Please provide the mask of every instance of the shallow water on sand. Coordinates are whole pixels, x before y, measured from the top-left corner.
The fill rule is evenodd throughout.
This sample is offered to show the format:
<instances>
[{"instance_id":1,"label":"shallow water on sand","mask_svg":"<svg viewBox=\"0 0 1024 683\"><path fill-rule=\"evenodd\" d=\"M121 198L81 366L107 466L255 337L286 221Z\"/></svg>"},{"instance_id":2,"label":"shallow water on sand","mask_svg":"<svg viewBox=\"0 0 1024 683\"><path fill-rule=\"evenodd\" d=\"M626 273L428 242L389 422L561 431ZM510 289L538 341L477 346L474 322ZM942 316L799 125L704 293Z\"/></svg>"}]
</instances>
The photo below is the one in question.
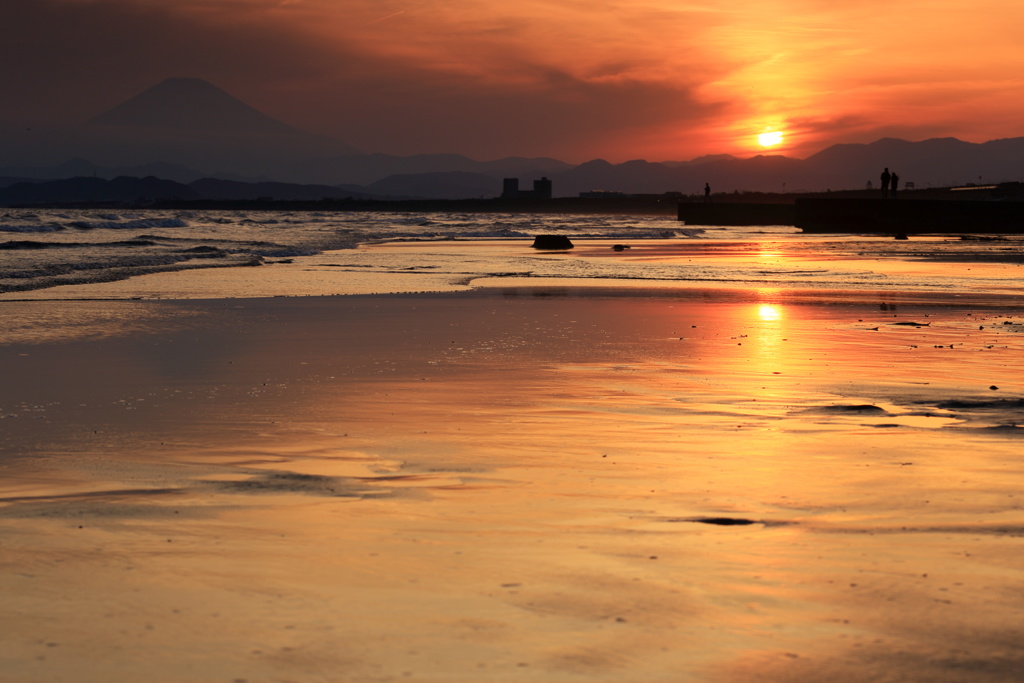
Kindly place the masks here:
<instances>
[{"instance_id":1,"label":"shallow water on sand","mask_svg":"<svg viewBox=\"0 0 1024 683\"><path fill-rule=\"evenodd\" d=\"M65 302L64 318L109 321L104 333L72 331L0 346L3 486L0 496L0 587L8 598L0 620L0 664L18 680L285 680L572 681L1017 680L1022 667L1024 524L1019 456L1024 417L1024 387L1014 371L1024 353L1024 309L1004 305L819 303L692 292L577 296L558 290L511 287L469 294L219 301ZM55 302L5 303L27 321Z\"/></svg>"},{"instance_id":2,"label":"shallow water on sand","mask_svg":"<svg viewBox=\"0 0 1024 683\"><path fill-rule=\"evenodd\" d=\"M901 241L884 235L805 235L792 226L714 227L685 225L667 216L229 211L9 211L0 217L0 300L57 298L201 298L320 295L465 290L482 278L542 277L593 282L627 279L656 286L787 287L845 290L980 291L1019 295L1024 265L1024 235L924 235ZM572 252L542 252L530 248L537 234L565 235L577 246Z\"/></svg>"}]
</instances>

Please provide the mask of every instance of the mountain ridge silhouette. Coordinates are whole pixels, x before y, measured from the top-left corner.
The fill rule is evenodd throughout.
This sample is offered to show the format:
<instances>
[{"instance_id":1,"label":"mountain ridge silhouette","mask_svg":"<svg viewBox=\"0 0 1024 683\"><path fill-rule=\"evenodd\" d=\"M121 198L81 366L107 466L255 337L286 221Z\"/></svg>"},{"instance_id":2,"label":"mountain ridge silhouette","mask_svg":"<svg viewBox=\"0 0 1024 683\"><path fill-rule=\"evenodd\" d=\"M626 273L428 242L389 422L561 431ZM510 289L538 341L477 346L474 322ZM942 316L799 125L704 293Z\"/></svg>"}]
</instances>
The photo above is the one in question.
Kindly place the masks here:
<instances>
[{"instance_id":1,"label":"mountain ridge silhouette","mask_svg":"<svg viewBox=\"0 0 1024 683\"><path fill-rule=\"evenodd\" d=\"M189 130L246 131L267 133L298 132L296 128L275 119L202 79L194 78L174 77L165 80L94 117L87 122L91 125L166 128L181 128Z\"/></svg>"},{"instance_id":2,"label":"mountain ridge silhouette","mask_svg":"<svg viewBox=\"0 0 1024 683\"><path fill-rule=\"evenodd\" d=\"M1024 176L1024 137L973 143L947 137L914 142L886 137L870 143L837 143L804 159L768 154L743 159L730 155L707 155L686 161L632 160L616 164L597 158L577 165L550 158L509 157L492 161L480 161L449 153L402 156L361 152L342 141L298 129L267 115L201 78L176 77L167 79L114 106L72 130L49 136L35 136L49 145L45 153L18 155L14 144L8 146L7 166L0 168L5 184L24 179L53 179L91 175L110 178L127 175L162 176L182 183L208 177L241 182L276 182L382 190L391 195L453 198L464 192L476 197L498 187L503 177L518 177L525 186L544 175L552 179L556 197L597 190L627 193L701 192L706 181L715 192L784 192L864 189L870 181L877 186L879 173L884 166L898 172L903 182L921 187L1022 180ZM61 159L55 163L40 163L39 159Z\"/></svg>"}]
</instances>

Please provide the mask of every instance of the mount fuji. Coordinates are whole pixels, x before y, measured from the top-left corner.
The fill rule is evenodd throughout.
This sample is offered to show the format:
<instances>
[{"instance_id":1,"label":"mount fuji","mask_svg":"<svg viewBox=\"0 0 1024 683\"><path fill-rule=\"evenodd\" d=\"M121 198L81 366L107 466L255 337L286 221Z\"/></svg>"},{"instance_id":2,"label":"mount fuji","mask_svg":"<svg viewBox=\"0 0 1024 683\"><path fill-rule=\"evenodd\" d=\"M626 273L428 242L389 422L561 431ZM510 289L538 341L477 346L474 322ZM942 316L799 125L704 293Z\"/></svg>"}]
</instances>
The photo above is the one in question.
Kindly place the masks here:
<instances>
[{"instance_id":1,"label":"mount fuji","mask_svg":"<svg viewBox=\"0 0 1024 683\"><path fill-rule=\"evenodd\" d=\"M38 163L42 160L64 161L70 158L87 159L98 167L128 167L157 163L177 165L195 169L203 174L256 179L276 177L281 169L328 157L359 155L360 151L342 141L298 129L268 116L206 81L198 78L169 78L82 124L36 136L27 149L19 150L17 144L11 147L14 157L25 157L24 163Z\"/></svg>"}]
</instances>

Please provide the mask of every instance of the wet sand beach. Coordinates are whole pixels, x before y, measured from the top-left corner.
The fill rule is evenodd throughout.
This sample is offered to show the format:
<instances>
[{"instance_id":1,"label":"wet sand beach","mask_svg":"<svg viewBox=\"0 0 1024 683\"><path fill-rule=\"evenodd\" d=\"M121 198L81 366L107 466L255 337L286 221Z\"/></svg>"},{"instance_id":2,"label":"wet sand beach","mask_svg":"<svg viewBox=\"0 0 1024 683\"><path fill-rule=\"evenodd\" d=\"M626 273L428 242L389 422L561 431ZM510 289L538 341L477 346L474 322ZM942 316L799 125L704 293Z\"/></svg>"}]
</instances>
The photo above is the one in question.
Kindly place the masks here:
<instances>
[{"instance_id":1,"label":"wet sand beach","mask_svg":"<svg viewBox=\"0 0 1024 683\"><path fill-rule=\"evenodd\" d=\"M819 292L733 288L574 287L498 277L482 290L444 293L309 297L1 302L8 324L0 349L0 468L0 673L12 681L823 681L1016 681L1024 667L1024 471L1020 466L1024 413L1024 305L991 293L961 298L924 293Z\"/></svg>"}]
</instances>

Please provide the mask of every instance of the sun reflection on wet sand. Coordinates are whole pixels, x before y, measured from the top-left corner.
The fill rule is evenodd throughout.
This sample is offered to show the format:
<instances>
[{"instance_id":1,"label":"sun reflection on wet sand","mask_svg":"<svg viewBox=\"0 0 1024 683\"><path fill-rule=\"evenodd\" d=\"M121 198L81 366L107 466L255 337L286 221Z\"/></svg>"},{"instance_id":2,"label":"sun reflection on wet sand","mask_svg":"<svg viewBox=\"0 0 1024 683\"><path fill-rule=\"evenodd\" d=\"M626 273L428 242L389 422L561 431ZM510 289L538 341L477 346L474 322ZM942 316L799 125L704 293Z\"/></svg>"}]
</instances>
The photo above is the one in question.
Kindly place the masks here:
<instances>
[{"instance_id":1,"label":"sun reflection on wet sand","mask_svg":"<svg viewBox=\"0 0 1024 683\"><path fill-rule=\"evenodd\" d=\"M777 321L781 319L782 315L782 310L778 305L770 304L761 304L758 308L758 317L763 321Z\"/></svg>"},{"instance_id":2,"label":"sun reflection on wet sand","mask_svg":"<svg viewBox=\"0 0 1024 683\"><path fill-rule=\"evenodd\" d=\"M1019 311L922 306L824 305L794 303L770 288L739 301L691 296L570 296L542 288L467 295L154 303L164 322L92 340L0 346L9 380L0 388L6 473L0 509L4 571L3 656L30 680L56 679L86 661L93 680L268 679L562 681L963 680L965 670L1012 681L1021 663L1021 516L1018 419L1023 386L1005 373L1024 350Z\"/></svg>"}]
</instances>

